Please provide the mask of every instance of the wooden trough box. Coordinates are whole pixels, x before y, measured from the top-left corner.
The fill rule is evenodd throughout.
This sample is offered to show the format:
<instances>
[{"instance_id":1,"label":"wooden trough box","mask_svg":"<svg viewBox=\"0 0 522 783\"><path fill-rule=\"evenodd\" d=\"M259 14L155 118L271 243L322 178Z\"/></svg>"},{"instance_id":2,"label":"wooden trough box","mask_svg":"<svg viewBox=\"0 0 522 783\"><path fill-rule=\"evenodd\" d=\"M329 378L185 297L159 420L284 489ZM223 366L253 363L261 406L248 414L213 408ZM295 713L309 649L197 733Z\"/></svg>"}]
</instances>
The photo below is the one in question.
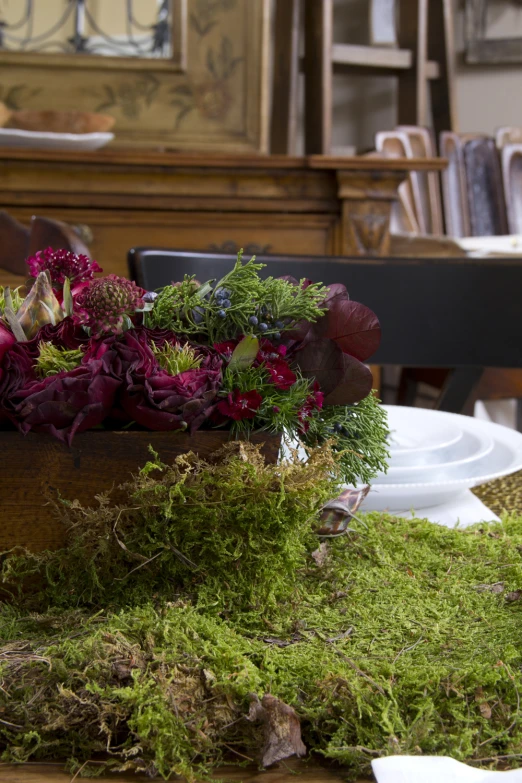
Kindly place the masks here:
<instances>
[{"instance_id":1,"label":"wooden trough box","mask_svg":"<svg viewBox=\"0 0 522 783\"><path fill-rule=\"evenodd\" d=\"M61 497L71 501L76 499L86 506L92 505L96 495L118 487L136 473L150 458L149 445L158 453L162 461L168 464L178 455L192 451L205 458L229 442L231 434L226 431L197 431L194 435L177 432L91 431L76 436L71 449L49 435L30 433L26 437L16 432L0 432L1 461L0 476L0 553L18 546L24 546L33 551L60 548L65 542L65 530L50 499ZM268 462L276 463L281 437L259 432L251 436L250 442L263 445L262 451Z\"/></svg>"}]
</instances>

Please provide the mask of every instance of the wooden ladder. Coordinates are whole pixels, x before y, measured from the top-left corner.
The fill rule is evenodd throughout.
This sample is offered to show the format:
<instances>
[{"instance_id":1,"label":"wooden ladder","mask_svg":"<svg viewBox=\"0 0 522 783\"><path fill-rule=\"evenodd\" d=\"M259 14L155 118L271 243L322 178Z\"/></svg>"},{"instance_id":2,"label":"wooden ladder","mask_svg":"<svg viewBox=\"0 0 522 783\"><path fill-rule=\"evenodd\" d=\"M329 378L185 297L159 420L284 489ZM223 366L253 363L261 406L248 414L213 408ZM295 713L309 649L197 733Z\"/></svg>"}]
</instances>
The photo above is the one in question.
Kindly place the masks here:
<instances>
[{"instance_id":1,"label":"wooden ladder","mask_svg":"<svg viewBox=\"0 0 522 783\"><path fill-rule=\"evenodd\" d=\"M398 48L333 43L333 0L276 0L274 79L271 137L271 153L290 154L294 151L297 131L297 103L299 70L303 69L305 77L305 154L331 154L332 112L332 74L394 75L398 77L398 125L432 125L438 137L440 130L456 130L456 114L454 102L454 38L451 0L396 0L400 19L397 32ZM302 2L304 6L304 58L300 63L300 15ZM428 91L430 95L433 121L429 121ZM373 0L377 13L380 0Z\"/></svg>"}]
</instances>

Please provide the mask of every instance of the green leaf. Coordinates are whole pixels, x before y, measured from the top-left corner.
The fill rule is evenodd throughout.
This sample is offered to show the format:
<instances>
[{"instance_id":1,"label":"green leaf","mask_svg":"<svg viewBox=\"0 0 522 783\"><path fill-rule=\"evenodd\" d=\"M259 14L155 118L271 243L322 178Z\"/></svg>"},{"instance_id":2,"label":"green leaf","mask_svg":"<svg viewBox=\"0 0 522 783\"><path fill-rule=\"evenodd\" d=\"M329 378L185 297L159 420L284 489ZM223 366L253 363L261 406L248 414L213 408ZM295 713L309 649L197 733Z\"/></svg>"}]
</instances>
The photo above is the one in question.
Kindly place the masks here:
<instances>
[{"instance_id":1,"label":"green leaf","mask_svg":"<svg viewBox=\"0 0 522 783\"><path fill-rule=\"evenodd\" d=\"M66 316L72 316L73 312L73 299L72 299L70 282L69 278L66 277L64 281L63 290L63 308Z\"/></svg>"},{"instance_id":2,"label":"green leaf","mask_svg":"<svg viewBox=\"0 0 522 783\"><path fill-rule=\"evenodd\" d=\"M242 370L251 366L256 358L259 348L259 340L255 337L253 335L244 337L236 347L232 354L228 367L231 370Z\"/></svg>"}]
</instances>

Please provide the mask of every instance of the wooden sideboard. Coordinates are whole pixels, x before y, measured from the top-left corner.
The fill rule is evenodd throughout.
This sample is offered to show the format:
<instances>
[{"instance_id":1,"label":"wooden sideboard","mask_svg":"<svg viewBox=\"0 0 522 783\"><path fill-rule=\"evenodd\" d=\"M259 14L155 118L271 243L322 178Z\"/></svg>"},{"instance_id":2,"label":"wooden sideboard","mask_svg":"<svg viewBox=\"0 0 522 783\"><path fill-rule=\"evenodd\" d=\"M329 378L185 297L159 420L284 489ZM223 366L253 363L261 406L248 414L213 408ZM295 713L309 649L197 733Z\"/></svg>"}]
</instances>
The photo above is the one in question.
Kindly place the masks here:
<instances>
[{"instance_id":1,"label":"wooden sideboard","mask_svg":"<svg viewBox=\"0 0 522 783\"><path fill-rule=\"evenodd\" d=\"M394 160L365 157L341 158L318 156L294 158L285 156L189 154L109 149L91 153L12 150L0 148L0 207L25 224L35 215L58 219L83 228L90 241L91 252L107 272L126 275L126 253L133 245L234 252L242 246L247 253L275 253L332 255L388 255L390 251L389 214L399 186L410 170L443 170L444 159Z\"/></svg>"}]
</instances>

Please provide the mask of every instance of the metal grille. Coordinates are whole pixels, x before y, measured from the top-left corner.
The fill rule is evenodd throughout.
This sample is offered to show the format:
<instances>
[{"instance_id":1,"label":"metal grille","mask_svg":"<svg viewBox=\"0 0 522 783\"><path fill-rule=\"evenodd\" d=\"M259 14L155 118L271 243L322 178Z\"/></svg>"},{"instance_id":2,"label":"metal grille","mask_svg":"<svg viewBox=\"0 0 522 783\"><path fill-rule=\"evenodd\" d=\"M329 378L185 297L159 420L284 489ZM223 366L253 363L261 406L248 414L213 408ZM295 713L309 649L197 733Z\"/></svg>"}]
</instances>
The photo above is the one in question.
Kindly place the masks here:
<instances>
[{"instance_id":1,"label":"metal grille","mask_svg":"<svg viewBox=\"0 0 522 783\"><path fill-rule=\"evenodd\" d=\"M123 57L154 58L172 58L171 32L172 22L171 0L85 0L63 0L52 4L45 0L0 0L0 49L21 52L69 53Z\"/></svg>"}]
</instances>

